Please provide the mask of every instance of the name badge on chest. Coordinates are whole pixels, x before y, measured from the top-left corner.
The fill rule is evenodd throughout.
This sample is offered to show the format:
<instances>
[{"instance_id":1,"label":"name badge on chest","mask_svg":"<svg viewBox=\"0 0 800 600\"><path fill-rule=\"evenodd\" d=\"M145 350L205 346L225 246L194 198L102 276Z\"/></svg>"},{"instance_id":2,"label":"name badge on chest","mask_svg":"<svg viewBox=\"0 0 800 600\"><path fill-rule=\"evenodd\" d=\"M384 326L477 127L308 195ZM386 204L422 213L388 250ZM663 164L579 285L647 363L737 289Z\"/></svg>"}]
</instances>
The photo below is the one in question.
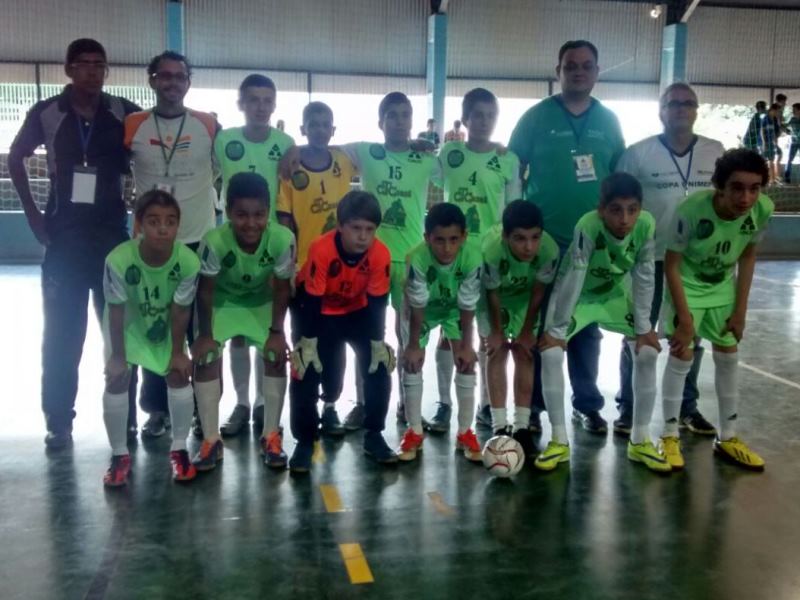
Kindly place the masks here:
<instances>
[{"instance_id":1,"label":"name badge on chest","mask_svg":"<svg viewBox=\"0 0 800 600\"><path fill-rule=\"evenodd\" d=\"M597 177L593 161L593 154L581 154L573 156L573 162L576 178L578 182L586 182L597 181Z\"/></svg>"},{"instance_id":2,"label":"name badge on chest","mask_svg":"<svg viewBox=\"0 0 800 600\"><path fill-rule=\"evenodd\" d=\"M71 201L76 204L95 204L95 199L97 173L96 168L78 165L76 165L73 170L72 192Z\"/></svg>"}]
</instances>

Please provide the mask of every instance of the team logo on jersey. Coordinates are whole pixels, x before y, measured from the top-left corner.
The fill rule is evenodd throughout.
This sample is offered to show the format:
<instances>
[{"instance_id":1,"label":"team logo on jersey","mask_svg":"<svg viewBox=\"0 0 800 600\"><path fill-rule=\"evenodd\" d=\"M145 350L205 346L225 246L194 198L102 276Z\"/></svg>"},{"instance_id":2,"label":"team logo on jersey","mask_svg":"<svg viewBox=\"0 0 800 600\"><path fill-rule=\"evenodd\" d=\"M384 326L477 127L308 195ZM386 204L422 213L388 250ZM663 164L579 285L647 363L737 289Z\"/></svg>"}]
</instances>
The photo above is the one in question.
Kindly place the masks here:
<instances>
[{"instance_id":1,"label":"team logo on jersey","mask_svg":"<svg viewBox=\"0 0 800 600\"><path fill-rule=\"evenodd\" d=\"M333 278L337 277L342 271L342 264L339 259L335 259L330 263L328 271L328 277Z\"/></svg>"},{"instance_id":2,"label":"team logo on jersey","mask_svg":"<svg viewBox=\"0 0 800 600\"><path fill-rule=\"evenodd\" d=\"M126 269L125 274L125 280L128 285L138 285L141 281L141 270L135 265L131 265Z\"/></svg>"},{"instance_id":3,"label":"team logo on jersey","mask_svg":"<svg viewBox=\"0 0 800 600\"><path fill-rule=\"evenodd\" d=\"M422 161L422 155L418 152L414 150L410 151L407 158L410 163L421 163Z\"/></svg>"},{"instance_id":4,"label":"team logo on jersey","mask_svg":"<svg viewBox=\"0 0 800 600\"><path fill-rule=\"evenodd\" d=\"M749 235L754 233L756 228L752 218L749 214L740 227L739 233L742 234Z\"/></svg>"},{"instance_id":5,"label":"team logo on jersey","mask_svg":"<svg viewBox=\"0 0 800 600\"><path fill-rule=\"evenodd\" d=\"M149 342L156 344L162 342L166 339L168 331L167 325L163 318L159 316L148 330L146 336Z\"/></svg>"},{"instance_id":6,"label":"team logo on jersey","mask_svg":"<svg viewBox=\"0 0 800 600\"><path fill-rule=\"evenodd\" d=\"M707 219L701 219L698 223L696 232L697 238L701 240L710 238L714 232L714 226L713 222Z\"/></svg>"},{"instance_id":7,"label":"team logo on jersey","mask_svg":"<svg viewBox=\"0 0 800 600\"><path fill-rule=\"evenodd\" d=\"M228 269L232 268L236 263L236 256L233 251L229 251L225 256L222 261L222 266Z\"/></svg>"},{"instance_id":8,"label":"team logo on jersey","mask_svg":"<svg viewBox=\"0 0 800 600\"><path fill-rule=\"evenodd\" d=\"M510 270L510 264L508 260L506 259L502 259L499 264L499 265L498 269L501 276L504 276L508 274Z\"/></svg>"},{"instance_id":9,"label":"team logo on jersey","mask_svg":"<svg viewBox=\"0 0 800 600\"><path fill-rule=\"evenodd\" d=\"M271 160L279 160L283 157L280 147L275 143L270 150L267 157Z\"/></svg>"},{"instance_id":10,"label":"team logo on jersey","mask_svg":"<svg viewBox=\"0 0 800 600\"><path fill-rule=\"evenodd\" d=\"M305 190L309 186L310 180L308 175L305 171L297 170L292 175L292 184L295 189L299 191Z\"/></svg>"},{"instance_id":11,"label":"team logo on jersey","mask_svg":"<svg viewBox=\"0 0 800 600\"><path fill-rule=\"evenodd\" d=\"M432 265L427 269L426 276L426 280L429 285L435 282L437 278L437 272L436 267Z\"/></svg>"},{"instance_id":12,"label":"team logo on jersey","mask_svg":"<svg viewBox=\"0 0 800 600\"><path fill-rule=\"evenodd\" d=\"M341 176L341 168L338 162L334 160L332 167L332 172L333 176L337 178Z\"/></svg>"},{"instance_id":13,"label":"team logo on jersey","mask_svg":"<svg viewBox=\"0 0 800 600\"><path fill-rule=\"evenodd\" d=\"M258 263L260 267L264 267L268 265L274 264L274 259L269 253L268 249L265 249L260 258Z\"/></svg>"},{"instance_id":14,"label":"team logo on jersey","mask_svg":"<svg viewBox=\"0 0 800 600\"><path fill-rule=\"evenodd\" d=\"M362 274L367 274L369 271L370 267L369 263L369 259L366 257L358 264L358 268L357 271Z\"/></svg>"},{"instance_id":15,"label":"team logo on jersey","mask_svg":"<svg viewBox=\"0 0 800 600\"><path fill-rule=\"evenodd\" d=\"M603 250L607 248L607 243L605 237L604 237L601 232L597 237L595 241L595 249L598 250Z\"/></svg>"},{"instance_id":16,"label":"team logo on jersey","mask_svg":"<svg viewBox=\"0 0 800 600\"><path fill-rule=\"evenodd\" d=\"M228 159L233 161L237 161L243 158L245 151L244 145L240 141L234 140L227 143L225 147L225 154Z\"/></svg>"},{"instance_id":17,"label":"team logo on jersey","mask_svg":"<svg viewBox=\"0 0 800 600\"><path fill-rule=\"evenodd\" d=\"M369 153L371 157L377 160L381 160L385 159L386 155L385 149L382 145L378 144L372 144L369 148Z\"/></svg>"},{"instance_id":18,"label":"team logo on jersey","mask_svg":"<svg viewBox=\"0 0 800 600\"><path fill-rule=\"evenodd\" d=\"M472 205L467 211L465 216L467 225L467 229L470 234L479 234L481 227L481 221L476 206Z\"/></svg>"},{"instance_id":19,"label":"team logo on jersey","mask_svg":"<svg viewBox=\"0 0 800 600\"><path fill-rule=\"evenodd\" d=\"M336 220L334 212L330 212L326 221L324 225L321 233L326 233L332 230L336 227Z\"/></svg>"},{"instance_id":20,"label":"team logo on jersey","mask_svg":"<svg viewBox=\"0 0 800 600\"><path fill-rule=\"evenodd\" d=\"M181 275L181 270L180 263L176 263L172 268L168 274L168 280L174 282L180 281Z\"/></svg>"},{"instance_id":21,"label":"team logo on jersey","mask_svg":"<svg viewBox=\"0 0 800 600\"><path fill-rule=\"evenodd\" d=\"M383 217L382 224L385 225L400 228L404 228L406 223L406 212L401 203L400 200L395 200L386 211Z\"/></svg>"},{"instance_id":22,"label":"team logo on jersey","mask_svg":"<svg viewBox=\"0 0 800 600\"><path fill-rule=\"evenodd\" d=\"M497 156L493 156L486 164L486 167L490 170L497 172L501 171L501 165Z\"/></svg>"},{"instance_id":23,"label":"team logo on jersey","mask_svg":"<svg viewBox=\"0 0 800 600\"><path fill-rule=\"evenodd\" d=\"M447 157L448 165L453 168L456 168L462 165L465 159L464 153L461 150L455 149L449 152Z\"/></svg>"},{"instance_id":24,"label":"team logo on jersey","mask_svg":"<svg viewBox=\"0 0 800 600\"><path fill-rule=\"evenodd\" d=\"M617 257L616 255L617 254L612 251L610 251L609 254L609 259L611 263L615 262Z\"/></svg>"}]
</instances>

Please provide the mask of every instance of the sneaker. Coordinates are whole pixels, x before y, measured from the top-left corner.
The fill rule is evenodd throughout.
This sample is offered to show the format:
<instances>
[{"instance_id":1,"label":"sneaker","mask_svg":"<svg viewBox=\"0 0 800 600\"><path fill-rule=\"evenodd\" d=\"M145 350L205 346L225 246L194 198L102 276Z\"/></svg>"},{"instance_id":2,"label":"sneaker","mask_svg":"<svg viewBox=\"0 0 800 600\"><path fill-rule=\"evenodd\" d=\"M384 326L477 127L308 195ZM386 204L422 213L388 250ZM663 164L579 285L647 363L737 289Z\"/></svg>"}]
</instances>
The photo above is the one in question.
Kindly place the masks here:
<instances>
[{"instance_id":1,"label":"sneaker","mask_svg":"<svg viewBox=\"0 0 800 600\"><path fill-rule=\"evenodd\" d=\"M259 438L261 452L264 464L270 468L281 469L285 468L287 463L287 456L282 447L282 438L280 432L272 432L266 437Z\"/></svg>"},{"instance_id":2,"label":"sneaker","mask_svg":"<svg viewBox=\"0 0 800 600\"><path fill-rule=\"evenodd\" d=\"M462 450L466 459L473 462L482 462L481 448L476 436L472 429L468 429L463 433L456 436L456 450Z\"/></svg>"},{"instance_id":3,"label":"sneaker","mask_svg":"<svg viewBox=\"0 0 800 600\"><path fill-rule=\"evenodd\" d=\"M398 454L398 459L405 462L414 461L417 457L418 452L421 452L423 441L423 435L415 433L413 429L409 427L405 432L402 438Z\"/></svg>"},{"instance_id":4,"label":"sneaker","mask_svg":"<svg viewBox=\"0 0 800 600\"><path fill-rule=\"evenodd\" d=\"M170 451L170 461L172 469L172 477L174 482L185 482L193 480L197 476L197 471L195 467L191 462L189 457L188 450L184 450Z\"/></svg>"},{"instance_id":5,"label":"sneaker","mask_svg":"<svg viewBox=\"0 0 800 600\"><path fill-rule=\"evenodd\" d=\"M322 434L327 436L339 438L345 435L346 431L339 418L337 411L332 407L324 408L320 420L320 425Z\"/></svg>"},{"instance_id":6,"label":"sneaker","mask_svg":"<svg viewBox=\"0 0 800 600\"><path fill-rule=\"evenodd\" d=\"M225 423L221 426L220 431L221 435L226 437L235 436L242 432L246 428L250 421L250 408L241 404L237 404Z\"/></svg>"},{"instance_id":7,"label":"sneaker","mask_svg":"<svg viewBox=\"0 0 800 600\"><path fill-rule=\"evenodd\" d=\"M103 478L103 482L106 487L118 487L126 485L131 469L131 458L129 454L117 455L112 456L110 465Z\"/></svg>"},{"instance_id":8,"label":"sneaker","mask_svg":"<svg viewBox=\"0 0 800 600\"><path fill-rule=\"evenodd\" d=\"M212 443L204 440L198 453L194 458L192 462L198 471L209 471L214 469L219 461L223 460L223 444L220 439Z\"/></svg>"},{"instance_id":9,"label":"sneaker","mask_svg":"<svg viewBox=\"0 0 800 600\"><path fill-rule=\"evenodd\" d=\"M296 445L289 463L290 470L294 473L308 473L311 468L314 447L313 443L303 443L301 442Z\"/></svg>"},{"instance_id":10,"label":"sneaker","mask_svg":"<svg viewBox=\"0 0 800 600\"><path fill-rule=\"evenodd\" d=\"M362 428L363 426L365 416L364 405L356 404L346 416L344 421L343 426L346 431L356 431Z\"/></svg>"},{"instance_id":11,"label":"sneaker","mask_svg":"<svg viewBox=\"0 0 800 600\"><path fill-rule=\"evenodd\" d=\"M475 418L476 426L483 426L487 428L492 428L492 422L491 409L490 405L489 405L479 407L476 413Z\"/></svg>"},{"instance_id":12,"label":"sneaker","mask_svg":"<svg viewBox=\"0 0 800 600\"><path fill-rule=\"evenodd\" d=\"M550 441L544 451L537 456L534 462L534 466L538 469L545 471L551 471L555 469L559 463L568 462L570 459L570 450L568 444L564 444L554 441Z\"/></svg>"},{"instance_id":13,"label":"sneaker","mask_svg":"<svg viewBox=\"0 0 800 600\"><path fill-rule=\"evenodd\" d=\"M506 425L508 426L498 428L493 431L493 436L505 436L512 437L513 433L513 429L511 425Z\"/></svg>"},{"instance_id":14,"label":"sneaker","mask_svg":"<svg viewBox=\"0 0 800 600\"><path fill-rule=\"evenodd\" d=\"M363 444L364 452L380 464L394 464L398 462L398 456L387 444L381 433L369 431L365 433Z\"/></svg>"},{"instance_id":15,"label":"sneaker","mask_svg":"<svg viewBox=\"0 0 800 600\"><path fill-rule=\"evenodd\" d=\"M45 437L44 442L48 450L60 450L72 445L72 435L70 431L49 431Z\"/></svg>"},{"instance_id":16,"label":"sneaker","mask_svg":"<svg viewBox=\"0 0 800 600\"><path fill-rule=\"evenodd\" d=\"M514 432L512 437L522 446L524 453L526 457L534 457L537 452L537 448L534 442L532 433L529 428L524 429L519 429Z\"/></svg>"},{"instance_id":17,"label":"sneaker","mask_svg":"<svg viewBox=\"0 0 800 600\"><path fill-rule=\"evenodd\" d=\"M621 412L619 417L613 421L613 430L615 434L624 437L629 437L632 427L632 414L625 412Z\"/></svg>"},{"instance_id":18,"label":"sneaker","mask_svg":"<svg viewBox=\"0 0 800 600\"><path fill-rule=\"evenodd\" d=\"M142 435L151 438L157 438L163 436L170 427L169 417L166 413L159 411L150 414L142 429Z\"/></svg>"},{"instance_id":19,"label":"sneaker","mask_svg":"<svg viewBox=\"0 0 800 600\"><path fill-rule=\"evenodd\" d=\"M695 434L707 436L716 436L717 432L714 426L697 410L680 418L680 427L685 428Z\"/></svg>"},{"instance_id":20,"label":"sneaker","mask_svg":"<svg viewBox=\"0 0 800 600\"><path fill-rule=\"evenodd\" d=\"M252 418L253 422L253 429L258 432L262 432L264 424L264 405L263 404L256 406L253 410Z\"/></svg>"},{"instance_id":21,"label":"sneaker","mask_svg":"<svg viewBox=\"0 0 800 600\"><path fill-rule=\"evenodd\" d=\"M672 469L671 465L667 460L665 456L656 448L649 439L644 442L635 445L632 441L628 441L627 452L628 457L631 461L642 463L649 469L655 472L664 473L669 473Z\"/></svg>"},{"instance_id":22,"label":"sneaker","mask_svg":"<svg viewBox=\"0 0 800 600\"><path fill-rule=\"evenodd\" d=\"M665 436L661 438L659 449L669 463L673 470L680 470L684 468L685 462L681 450L680 439L675 436Z\"/></svg>"},{"instance_id":23,"label":"sneaker","mask_svg":"<svg viewBox=\"0 0 800 600\"><path fill-rule=\"evenodd\" d=\"M204 434L200 420L199 415L195 413L193 416L191 424L191 431L193 436L198 439L204 439Z\"/></svg>"},{"instance_id":24,"label":"sneaker","mask_svg":"<svg viewBox=\"0 0 800 600\"><path fill-rule=\"evenodd\" d=\"M721 440L717 437L714 442L714 450L720 456L738 465L751 470L763 471L765 467L765 461L738 438L734 437L727 440Z\"/></svg>"},{"instance_id":25,"label":"sneaker","mask_svg":"<svg viewBox=\"0 0 800 600\"><path fill-rule=\"evenodd\" d=\"M607 432L607 421L600 415L598 411L591 411L584 413L575 409L573 411L573 422L582 426L584 430L591 433L604 434Z\"/></svg>"},{"instance_id":26,"label":"sneaker","mask_svg":"<svg viewBox=\"0 0 800 600\"><path fill-rule=\"evenodd\" d=\"M535 410L532 410L530 415L529 424L529 431L534 434L542 433L541 413Z\"/></svg>"},{"instance_id":27,"label":"sneaker","mask_svg":"<svg viewBox=\"0 0 800 600\"><path fill-rule=\"evenodd\" d=\"M424 423L424 428L429 431L435 433L445 433L449 429L451 420L452 410L452 406L441 402L437 402L437 407L436 412L432 419L425 424Z\"/></svg>"}]
</instances>

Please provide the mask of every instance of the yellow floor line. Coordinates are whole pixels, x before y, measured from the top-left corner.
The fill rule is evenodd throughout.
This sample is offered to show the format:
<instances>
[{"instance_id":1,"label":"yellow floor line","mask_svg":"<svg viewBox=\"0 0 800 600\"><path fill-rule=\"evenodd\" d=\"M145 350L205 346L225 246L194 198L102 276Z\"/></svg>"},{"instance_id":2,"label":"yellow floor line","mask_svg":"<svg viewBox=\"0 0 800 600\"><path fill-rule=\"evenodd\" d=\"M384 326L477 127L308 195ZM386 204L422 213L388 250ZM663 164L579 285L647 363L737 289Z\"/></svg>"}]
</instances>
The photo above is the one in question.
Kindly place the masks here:
<instances>
[{"instance_id":1,"label":"yellow floor line","mask_svg":"<svg viewBox=\"0 0 800 600\"><path fill-rule=\"evenodd\" d=\"M320 484L319 488L327 511L328 513L342 512L345 510L336 486L331 484Z\"/></svg>"},{"instance_id":2,"label":"yellow floor line","mask_svg":"<svg viewBox=\"0 0 800 600\"><path fill-rule=\"evenodd\" d=\"M434 507L436 511L445 516L451 516L456 512L451 506L446 503L442 496L439 492L428 492L428 496L432 502Z\"/></svg>"},{"instance_id":3,"label":"yellow floor line","mask_svg":"<svg viewBox=\"0 0 800 600\"><path fill-rule=\"evenodd\" d=\"M361 548L360 544L356 543L339 544L340 551L346 567L350 580L351 584L362 584L374 582L374 578Z\"/></svg>"},{"instance_id":4,"label":"yellow floor line","mask_svg":"<svg viewBox=\"0 0 800 600\"><path fill-rule=\"evenodd\" d=\"M315 464L321 464L326 462L326 457L324 449L319 441L314 441L314 448L312 456L312 462Z\"/></svg>"}]
</instances>

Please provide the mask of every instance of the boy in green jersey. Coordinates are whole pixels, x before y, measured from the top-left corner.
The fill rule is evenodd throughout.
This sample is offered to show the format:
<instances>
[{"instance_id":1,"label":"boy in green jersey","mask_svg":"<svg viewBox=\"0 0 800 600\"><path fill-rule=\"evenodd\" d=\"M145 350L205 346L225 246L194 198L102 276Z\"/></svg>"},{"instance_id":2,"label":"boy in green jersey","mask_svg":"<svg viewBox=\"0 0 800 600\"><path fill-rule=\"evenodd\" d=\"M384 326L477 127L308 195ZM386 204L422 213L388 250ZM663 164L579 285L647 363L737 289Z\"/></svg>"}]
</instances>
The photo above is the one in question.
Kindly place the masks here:
<instances>
[{"instance_id":1,"label":"boy in green jersey","mask_svg":"<svg viewBox=\"0 0 800 600\"><path fill-rule=\"evenodd\" d=\"M547 447L536 459L535 466L543 470L554 470L558 464L569 460L569 448L565 421L563 359L567 341L587 326L597 323L601 328L625 335L634 357L633 383L634 393L633 424L627 451L630 460L642 463L655 472L670 472L671 466L649 439L649 427L656 395L656 365L660 344L649 320L655 283L654 246L655 219L642 208L642 187L632 175L620 172L609 176L601 183L599 207L584 215L576 225L573 241L564 258L553 293L539 346L541 351L543 396L552 427L552 438ZM632 283L629 290L628 273Z\"/></svg>"},{"instance_id":2,"label":"boy in green jersey","mask_svg":"<svg viewBox=\"0 0 800 600\"><path fill-rule=\"evenodd\" d=\"M172 424L172 440L170 456L174 481L189 481L197 475L185 447L193 410L192 388L189 382L192 368L185 349L185 337L190 315L190 308L195 294L200 263L196 255L186 246L176 240L181 211L176 200L168 192L153 190L142 195L136 203L135 218L140 237L118 245L106 258L104 285L106 304L103 327L107 360L105 370L106 385L103 397L103 416L113 456L103 481L107 487L126 485L132 462L127 447L128 388L132 364L166 377L168 405Z\"/></svg>"},{"instance_id":3,"label":"boy in green jersey","mask_svg":"<svg viewBox=\"0 0 800 600\"><path fill-rule=\"evenodd\" d=\"M228 222L206 234L199 249L202 266L197 301L198 336L192 346L192 354L196 364L195 389L198 409L204 432L204 440L194 462L198 470L211 470L222 457L223 448L218 425L221 390L220 379L221 361L217 355L219 348L228 340L242 335L250 346L254 346L264 364L263 386L265 399L265 413L260 442L265 465L283 469L288 461L282 447L279 425L287 382L285 367L288 349L284 333L284 319L291 292L291 283L295 270L295 241L291 231L269 218L270 196L266 180L256 173L236 173L229 182L226 204Z\"/></svg>"},{"instance_id":4,"label":"boy in green jersey","mask_svg":"<svg viewBox=\"0 0 800 600\"><path fill-rule=\"evenodd\" d=\"M279 194L278 164L288 149L294 146L294 140L282 131L270 126L270 120L276 106L276 86L270 78L259 74L250 74L240 83L238 105L245 118L245 126L225 129L217 134L214 144L214 152L221 169L223 187L221 199L225 199L230 180L235 173L246 172L257 173L267 181L271 201L270 216L272 223L276 222L274 200ZM222 435L235 435L243 431L249 422L251 412L249 395L251 367L250 349L243 336L232 339L229 350L231 374L237 398L237 404L227 421L221 428ZM258 430L263 429L263 361L256 356L255 368L256 378L256 395L253 412L254 427Z\"/></svg>"},{"instance_id":5,"label":"boy in green jersey","mask_svg":"<svg viewBox=\"0 0 800 600\"><path fill-rule=\"evenodd\" d=\"M533 389L533 357L539 313L546 287L554 280L559 260L559 250L557 244L543 229L541 210L532 203L522 200L514 200L503 210L502 223L490 229L484 236L482 244L484 294L478 306L477 322L482 345L488 357L486 376L491 404L492 426L495 435L511 435L506 414L506 399L507 389L506 368L509 352L514 356L514 395L515 405L513 437L521 444L527 456L535 455L535 447L529 427L531 396Z\"/></svg>"},{"instance_id":6,"label":"boy in green jersey","mask_svg":"<svg viewBox=\"0 0 800 600\"><path fill-rule=\"evenodd\" d=\"M747 305L756 259L756 245L761 240L774 207L772 201L760 192L769 179L768 165L754 150L737 149L726 152L717 162L712 179L714 189L693 193L678 207L666 253L664 268L667 287L663 320L666 333L670 340L670 355L661 381L665 424L662 442L665 454L673 468L679 469L685 466L679 444L678 421L683 385L692 363L693 339L697 336L711 341L715 368L715 383L719 409L719 434L713 446L717 454L745 468L760 470L764 468L765 461L737 437L736 424L738 408L738 344L743 336Z\"/></svg>"},{"instance_id":7,"label":"boy in green jersey","mask_svg":"<svg viewBox=\"0 0 800 600\"><path fill-rule=\"evenodd\" d=\"M405 393L405 419L409 424L400 444L399 459L405 461L413 461L422 447L423 437L421 409L423 387L422 370L429 331L440 325L445 337L452 342L457 373L455 377L456 395L459 407L457 446L470 461L481 461L480 447L474 433L470 427L474 408L475 368L477 357L472 345L473 320L480 293L481 256L478 246L467 242L466 221L460 209L454 204L442 203L432 207L425 219L425 241L410 251L401 337L404 367L402 382Z\"/></svg>"}]
</instances>

